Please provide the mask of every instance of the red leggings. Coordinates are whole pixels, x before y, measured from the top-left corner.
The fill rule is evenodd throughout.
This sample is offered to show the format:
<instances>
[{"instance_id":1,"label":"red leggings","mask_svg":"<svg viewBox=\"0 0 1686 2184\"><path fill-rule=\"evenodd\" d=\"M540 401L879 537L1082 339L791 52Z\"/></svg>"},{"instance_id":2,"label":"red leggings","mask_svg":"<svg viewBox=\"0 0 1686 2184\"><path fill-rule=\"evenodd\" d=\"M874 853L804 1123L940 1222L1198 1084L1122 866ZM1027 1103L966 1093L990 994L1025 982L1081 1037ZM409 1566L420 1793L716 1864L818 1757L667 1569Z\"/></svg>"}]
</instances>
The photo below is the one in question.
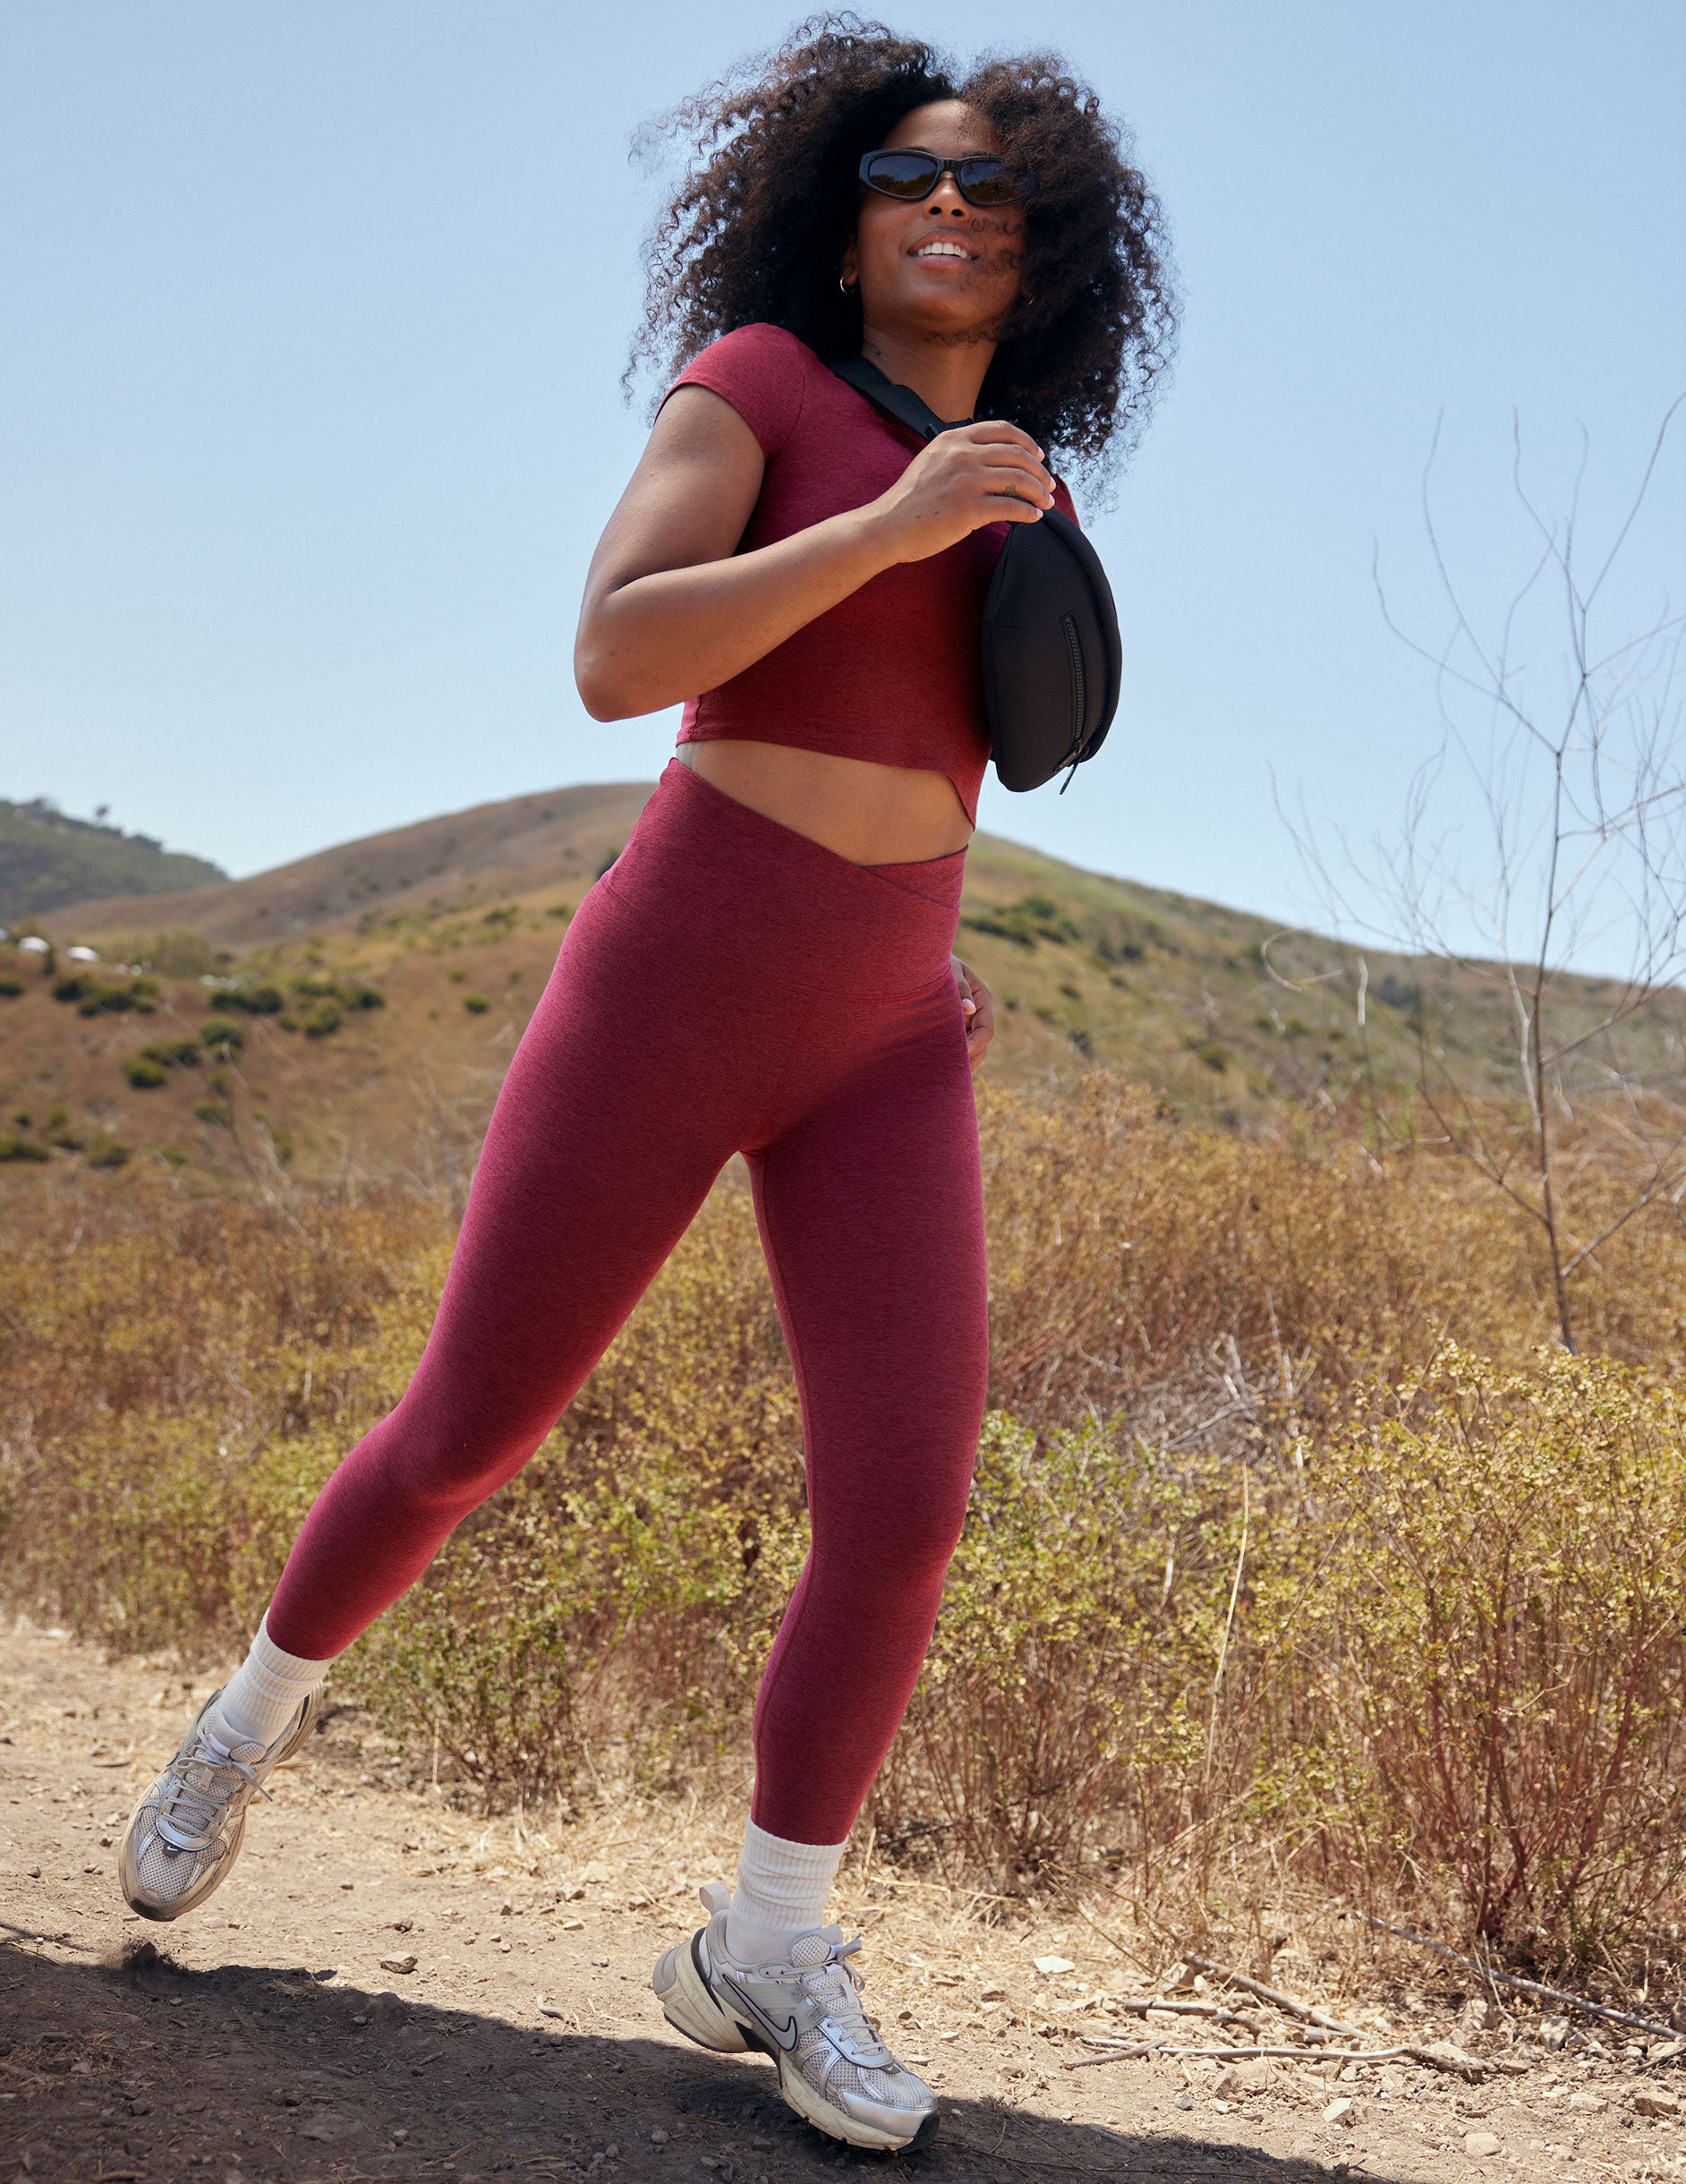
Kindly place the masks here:
<instances>
[{"instance_id":1,"label":"red leggings","mask_svg":"<svg viewBox=\"0 0 1686 2184\"><path fill-rule=\"evenodd\" d=\"M755 1704L754 1819L774 1835L816 1844L844 1839L902 1717L923 1661L966 1506L985 1389L986 1296L979 1159L962 1013L949 964L965 853L922 864L863 868L738 804L676 762L668 767L625 852L582 904L496 1105L437 1319L409 1390L334 1472L294 1544L267 1623L277 1645L310 1659L336 1655L417 1578L454 1526L528 1461L682 1235L730 1156L746 1155L765 1255L798 1385L805 1427L811 1551L772 1650Z\"/></svg>"}]
</instances>

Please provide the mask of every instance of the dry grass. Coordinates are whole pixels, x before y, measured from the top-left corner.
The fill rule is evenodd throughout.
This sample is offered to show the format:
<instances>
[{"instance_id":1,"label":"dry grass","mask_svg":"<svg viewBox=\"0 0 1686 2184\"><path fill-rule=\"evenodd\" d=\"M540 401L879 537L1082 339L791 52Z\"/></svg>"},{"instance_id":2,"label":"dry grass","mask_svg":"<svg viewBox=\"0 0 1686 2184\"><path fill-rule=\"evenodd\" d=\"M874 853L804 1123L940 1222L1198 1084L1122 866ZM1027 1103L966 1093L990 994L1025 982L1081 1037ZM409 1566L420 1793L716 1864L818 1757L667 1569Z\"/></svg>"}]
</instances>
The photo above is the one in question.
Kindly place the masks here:
<instances>
[{"instance_id":1,"label":"dry grass","mask_svg":"<svg viewBox=\"0 0 1686 2184\"><path fill-rule=\"evenodd\" d=\"M1342 1895L1556 1966L1657 1941L1679 1915L1678 1782L1686 1496L1676 1399L1686 1244L1671 1207L1635 1222L1593 1271L1582 1312L1602 1354L1581 1361L1542 1352L1551 1300L1531 1236L1462 1165L1421 1149L1377 1157L1341 1135L1246 1143L1184 1129L1101 1073L1066 1099L987 1098L984 1113L993 1269L994 1386L973 1508L926 1674L860 1834L898 1878L999 1909L1107 1883L1138 1934L1209 1934L1268 1965L1283 1908ZM0 1276L0 1574L13 1602L119 1647L225 1647L257 1618L301 1514L340 1453L399 1391L424 1338L449 1246L445 1213L414 1195L200 1201L132 1170L98 1178L11 1178ZM346 1681L391 1730L447 1758L490 1806L597 1812L603 1786L671 1813L690 1790L741 1772L754 1681L805 1544L796 1404L741 1185L731 1176L529 1472L475 1517L347 1662ZM1576 1217L1595 1224L1608 1174L1590 1136L1576 1172Z\"/></svg>"}]
</instances>

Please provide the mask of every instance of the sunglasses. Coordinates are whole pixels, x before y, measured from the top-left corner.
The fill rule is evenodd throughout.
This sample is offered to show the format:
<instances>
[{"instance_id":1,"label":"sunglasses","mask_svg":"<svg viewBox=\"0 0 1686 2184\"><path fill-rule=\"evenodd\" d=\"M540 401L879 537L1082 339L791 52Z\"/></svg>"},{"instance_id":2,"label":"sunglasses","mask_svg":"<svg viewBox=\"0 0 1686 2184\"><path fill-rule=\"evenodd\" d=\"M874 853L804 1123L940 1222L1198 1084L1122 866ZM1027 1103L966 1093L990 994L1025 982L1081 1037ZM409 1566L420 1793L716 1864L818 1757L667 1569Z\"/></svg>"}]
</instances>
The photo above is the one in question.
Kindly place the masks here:
<instances>
[{"instance_id":1,"label":"sunglasses","mask_svg":"<svg viewBox=\"0 0 1686 2184\"><path fill-rule=\"evenodd\" d=\"M921 150L882 149L867 153L859 163L859 179L868 189L902 202L919 202L931 195L945 175L951 175L962 198L976 208L1001 207L1032 195L1035 186L1034 175L1011 170L999 156L981 155L947 160Z\"/></svg>"}]
</instances>

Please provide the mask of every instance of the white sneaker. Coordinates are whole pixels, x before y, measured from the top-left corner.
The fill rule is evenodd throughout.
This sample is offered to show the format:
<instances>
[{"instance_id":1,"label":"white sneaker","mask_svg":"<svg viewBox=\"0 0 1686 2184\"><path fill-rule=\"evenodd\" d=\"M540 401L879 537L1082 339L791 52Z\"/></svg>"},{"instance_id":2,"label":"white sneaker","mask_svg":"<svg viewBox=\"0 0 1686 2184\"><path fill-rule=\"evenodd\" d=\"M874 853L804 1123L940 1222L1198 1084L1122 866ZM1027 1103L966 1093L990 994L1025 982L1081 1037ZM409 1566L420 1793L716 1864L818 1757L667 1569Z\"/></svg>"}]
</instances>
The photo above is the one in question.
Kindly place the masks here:
<instances>
[{"instance_id":1,"label":"white sneaker","mask_svg":"<svg viewBox=\"0 0 1686 2184\"><path fill-rule=\"evenodd\" d=\"M316 1719L320 1695L313 1691L273 1745L239 1740L226 1749L211 1738L204 1725L221 1692L208 1699L167 1769L141 1797L132 1815L120 1856L119 1876L125 1899L142 1917L168 1922L196 1907L215 1892L230 1872L242 1845L248 1805L255 1793L268 1797L264 1779L300 1748Z\"/></svg>"},{"instance_id":2,"label":"white sneaker","mask_svg":"<svg viewBox=\"0 0 1686 2184\"><path fill-rule=\"evenodd\" d=\"M697 2043L719 2052L762 2052L777 2065L782 2097L801 2115L833 2137L864 2148L898 2149L929 2143L940 2127L936 2095L927 2085L894 2058L859 2002L864 1978L847 1959L861 1946L859 1936L846 1943L837 1924L796 1935L787 1960L750 1966L734 1960L724 1943L730 1890L717 1881L699 1891L711 1921L658 1960L651 1983L668 2023Z\"/></svg>"}]
</instances>

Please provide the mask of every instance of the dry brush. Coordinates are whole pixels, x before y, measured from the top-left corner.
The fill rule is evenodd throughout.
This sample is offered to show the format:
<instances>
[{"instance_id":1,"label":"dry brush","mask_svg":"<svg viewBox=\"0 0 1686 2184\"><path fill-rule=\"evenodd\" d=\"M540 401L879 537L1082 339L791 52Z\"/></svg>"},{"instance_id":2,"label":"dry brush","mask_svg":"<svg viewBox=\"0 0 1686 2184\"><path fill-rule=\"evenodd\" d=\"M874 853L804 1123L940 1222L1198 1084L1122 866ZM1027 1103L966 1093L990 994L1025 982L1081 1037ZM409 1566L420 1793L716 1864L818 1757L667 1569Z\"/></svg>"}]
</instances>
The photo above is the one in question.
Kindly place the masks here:
<instances>
[{"instance_id":1,"label":"dry brush","mask_svg":"<svg viewBox=\"0 0 1686 2184\"><path fill-rule=\"evenodd\" d=\"M1460 1163L1419 1148L1384 1158L1337 1135L1245 1142L1184 1129L1100 1073L1066 1099L987 1098L984 1116L992 1257L993 1389L970 1514L925 1676L864 1821L885 1845L1007 1895L1112 1872L1145 1907L1173 1898L1222 1923L1261 1868L1561 1964L1676 1916L1686 1489L1676 1395L1686 1242L1670 1207L1625 1227L1588 1300L1600 1356L1549 1352L1554 1303L1526 1245ZM201 1200L133 1171L103 1178L20 1178L0 1207L0 1579L12 1602L116 1647L225 1649L252 1626L302 1511L345 1447L397 1395L424 1339L450 1246L446 1215L417 1196ZM590 1795L592 1758L609 1740L651 1787L740 1765L758 1668L805 1548L799 1416L744 1188L730 1176L529 1471L471 1520L347 1661L344 1682L416 1746L438 1746L488 1799Z\"/></svg>"}]
</instances>

